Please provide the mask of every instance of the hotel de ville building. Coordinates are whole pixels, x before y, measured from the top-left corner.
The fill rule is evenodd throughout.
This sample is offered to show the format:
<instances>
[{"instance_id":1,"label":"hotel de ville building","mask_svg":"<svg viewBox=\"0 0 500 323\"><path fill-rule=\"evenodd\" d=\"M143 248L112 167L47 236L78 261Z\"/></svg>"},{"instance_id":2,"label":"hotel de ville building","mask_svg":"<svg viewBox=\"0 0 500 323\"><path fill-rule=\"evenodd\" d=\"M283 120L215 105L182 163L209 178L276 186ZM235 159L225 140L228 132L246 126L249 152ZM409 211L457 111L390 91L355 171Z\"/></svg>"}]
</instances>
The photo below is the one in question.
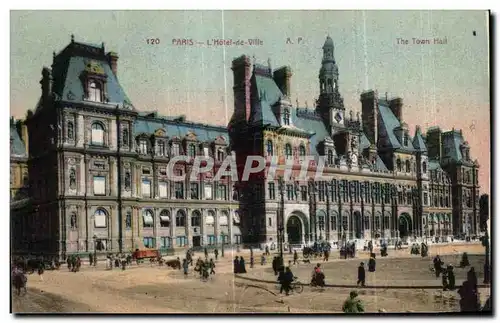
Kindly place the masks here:
<instances>
[{"instance_id":1,"label":"hotel de ville building","mask_svg":"<svg viewBox=\"0 0 500 323\"><path fill-rule=\"evenodd\" d=\"M154 112L145 112L131 102L119 82L117 53L105 51L105 46L76 42L72 36L71 42L53 58L52 65L41 69L41 93L35 108L29 111L22 122L11 121L11 227L13 252L64 256L70 254L129 252L136 249L153 248L165 251L190 247L212 247L231 244L274 245L281 225L286 243L296 245L319 241L357 241L425 238L444 242L454 236L479 234L479 207L478 164L470 155L470 149L460 130L443 131L438 126L423 130L417 125L415 133L410 133L403 117L405 109L401 98L380 97L373 89L360 94L361 115L346 111L341 93L341 75L336 62L333 40L328 36L323 46L323 59L319 62L318 97L313 107L300 107L290 101L292 72L288 65L274 70L269 64L261 65L244 55L232 60L234 99L234 110L227 128L191 122L180 116L161 116ZM241 182L228 176L215 181L215 175L228 155L235 157L238 165L242 165L250 154L278 160L278 169L286 163L302 165L307 155L316 158L309 165L313 171L322 155L325 161L324 178L320 180L292 178L288 180L259 176L248 182ZM196 156L210 156L215 160L213 169L190 180L192 162ZM190 161L175 163L174 175L185 175L186 181L172 182L167 173L167 165L172 156L187 155Z\"/></svg>"}]
</instances>

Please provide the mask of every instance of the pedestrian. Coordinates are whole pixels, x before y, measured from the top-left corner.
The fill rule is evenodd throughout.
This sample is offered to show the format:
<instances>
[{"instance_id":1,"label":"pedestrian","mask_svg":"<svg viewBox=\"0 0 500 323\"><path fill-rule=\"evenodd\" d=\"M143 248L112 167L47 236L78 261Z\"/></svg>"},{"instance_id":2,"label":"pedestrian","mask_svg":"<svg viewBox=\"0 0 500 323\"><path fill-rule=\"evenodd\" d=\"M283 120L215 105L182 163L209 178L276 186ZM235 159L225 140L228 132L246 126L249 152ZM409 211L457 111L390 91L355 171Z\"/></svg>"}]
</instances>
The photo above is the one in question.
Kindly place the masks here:
<instances>
[{"instance_id":1,"label":"pedestrian","mask_svg":"<svg viewBox=\"0 0 500 323\"><path fill-rule=\"evenodd\" d=\"M293 264L295 264L293 265L298 264L298 255L296 250L294 250L293 259Z\"/></svg>"},{"instance_id":2,"label":"pedestrian","mask_svg":"<svg viewBox=\"0 0 500 323\"><path fill-rule=\"evenodd\" d=\"M265 251L265 255L268 256L270 255L269 248L268 244L267 246L266 244Z\"/></svg>"},{"instance_id":3,"label":"pedestrian","mask_svg":"<svg viewBox=\"0 0 500 323\"><path fill-rule=\"evenodd\" d=\"M453 271L454 267L450 264L447 268L448 284L448 289L450 290L454 290L456 286L455 285L455 275Z\"/></svg>"},{"instance_id":4,"label":"pedestrian","mask_svg":"<svg viewBox=\"0 0 500 323\"><path fill-rule=\"evenodd\" d=\"M324 252L324 261L327 262L328 262L329 258L329 251L325 249Z\"/></svg>"},{"instance_id":5,"label":"pedestrian","mask_svg":"<svg viewBox=\"0 0 500 323\"><path fill-rule=\"evenodd\" d=\"M183 259L182 268L183 266L184 273L184 277L186 278L188 274L189 264L187 260L188 259Z\"/></svg>"},{"instance_id":6,"label":"pedestrian","mask_svg":"<svg viewBox=\"0 0 500 323\"><path fill-rule=\"evenodd\" d=\"M205 257L207 260L208 256L208 250L205 246L204 251Z\"/></svg>"},{"instance_id":7,"label":"pedestrian","mask_svg":"<svg viewBox=\"0 0 500 323\"><path fill-rule=\"evenodd\" d=\"M43 276L45 268L43 267L45 267L43 261L40 261L39 264L38 268L38 272L40 279L40 281L44 282L43 281Z\"/></svg>"},{"instance_id":8,"label":"pedestrian","mask_svg":"<svg viewBox=\"0 0 500 323\"><path fill-rule=\"evenodd\" d=\"M213 260L214 259L210 259L209 268L210 266L210 275L213 275L211 274L215 275L215 269L214 271L215 265L215 264Z\"/></svg>"},{"instance_id":9,"label":"pedestrian","mask_svg":"<svg viewBox=\"0 0 500 323\"><path fill-rule=\"evenodd\" d=\"M245 261L243 257L241 255L239 263L239 273L247 273L245 266Z\"/></svg>"},{"instance_id":10,"label":"pedestrian","mask_svg":"<svg viewBox=\"0 0 500 323\"><path fill-rule=\"evenodd\" d=\"M233 273L235 274L240 273L240 264L238 256L237 255L233 261Z\"/></svg>"},{"instance_id":11,"label":"pedestrian","mask_svg":"<svg viewBox=\"0 0 500 323\"><path fill-rule=\"evenodd\" d=\"M288 297L289 293L291 284L293 282L294 276L289 267L287 267L284 271L280 272L278 279L281 285L280 291L280 295L284 290L285 292Z\"/></svg>"},{"instance_id":12,"label":"pedestrian","mask_svg":"<svg viewBox=\"0 0 500 323\"><path fill-rule=\"evenodd\" d=\"M215 258L216 262L218 259L218 255L219 253L217 247L214 251Z\"/></svg>"},{"instance_id":13,"label":"pedestrian","mask_svg":"<svg viewBox=\"0 0 500 323\"><path fill-rule=\"evenodd\" d=\"M254 268L254 260L253 253L250 258L250 268Z\"/></svg>"},{"instance_id":14,"label":"pedestrian","mask_svg":"<svg viewBox=\"0 0 500 323\"><path fill-rule=\"evenodd\" d=\"M93 264L93 254L91 253L89 253L89 266L92 266Z\"/></svg>"},{"instance_id":15,"label":"pedestrian","mask_svg":"<svg viewBox=\"0 0 500 323\"><path fill-rule=\"evenodd\" d=\"M474 267L471 267L467 274L467 281L469 281L470 285L473 290L477 290L477 285L478 281L476 273Z\"/></svg>"},{"instance_id":16,"label":"pedestrian","mask_svg":"<svg viewBox=\"0 0 500 323\"><path fill-rule=\"evenodd\" d=\"M266 262L266 258L264 254L262 254L261 257L261 266L263 266Z\"/></svg>"},{"instance_id":17,"label":"pedestrian","mask_svg":"<svg viewBox=\"0 0 500 323\"><path fill-rule=\"evenodd\" d=\"M365 263L361 262L359 267L358 268L358 278L357 285L359 286L361 283L361 287L365 287L365 271L364 264Z\"/></svg>"},{"instance_id":18,"label":"pedestrian","mask_svg":"<svg viewBox=\"0 0 500 323\"><path fill-rule=\"evenodd\" d=\"M277 257L274 257L272 262L272 266L275 276L278 275L278 265L277 261L278 263Z\"/></svg>"},{"instance_id":19,"label":"pedestrian","mask_svg":"<svg viewBox=\"0 0 500 323\"><path fill-rule=\"evenodd\" d=\"M371 254L368 264L368 268L369 272L375 272L376 266L375 253L371 253Z\"/></svg>"},{"instance_id":20,"label":"pedestrian","mask_svg":"<svg viewBox=\"0 0 500 323\"><path fill-rule=\"evenodd\" d=\"M66 260L68 269L70 272L72 268L71 267L71 258L69 255Z\"/></svg>"}]
</instances>

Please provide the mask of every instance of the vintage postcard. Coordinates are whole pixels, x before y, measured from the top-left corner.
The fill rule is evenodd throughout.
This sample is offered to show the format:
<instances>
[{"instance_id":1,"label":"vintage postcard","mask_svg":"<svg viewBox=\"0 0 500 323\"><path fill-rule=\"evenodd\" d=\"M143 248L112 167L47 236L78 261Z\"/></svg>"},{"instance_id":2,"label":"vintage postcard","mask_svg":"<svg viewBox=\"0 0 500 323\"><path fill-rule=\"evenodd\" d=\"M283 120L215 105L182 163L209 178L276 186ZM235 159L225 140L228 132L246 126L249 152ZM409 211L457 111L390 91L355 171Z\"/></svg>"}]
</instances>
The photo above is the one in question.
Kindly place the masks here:
<instances>
[{"instance_id":1,"label":"vintage postcard","mask_svg":"<svg viewBox=\"0 0 500 323\"><path fill-rule=\"evenodd\" d=\"M12 313L177 313L194 314L277 313L412 313L491 312L489 217L490 171L490 13L486 11L254 10L118 11L10 11L10 200Z\"/></svg>"}]
</instances>

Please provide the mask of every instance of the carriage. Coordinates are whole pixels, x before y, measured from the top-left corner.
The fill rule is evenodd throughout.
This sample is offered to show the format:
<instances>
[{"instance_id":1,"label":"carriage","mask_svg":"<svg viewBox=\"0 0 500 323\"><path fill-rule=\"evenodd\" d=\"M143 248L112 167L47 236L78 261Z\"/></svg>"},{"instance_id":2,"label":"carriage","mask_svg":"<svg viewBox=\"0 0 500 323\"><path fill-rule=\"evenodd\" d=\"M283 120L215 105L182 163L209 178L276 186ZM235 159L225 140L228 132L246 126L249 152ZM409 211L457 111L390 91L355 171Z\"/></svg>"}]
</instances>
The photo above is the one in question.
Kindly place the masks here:
<instances>
[{"instance_id":1,"label":"carriage","mask_svg":"<svg viewBox=\"0 0 500 323\"><path fill-rule=\"evenodd\" d=\"M133 259L139 262L142 262L147 259L149 260L154 259L160 259L161 257L159 250L155 249L145 249L141 250L137 249L132 253L132 259Z\"/></svg>"}]
</instances>

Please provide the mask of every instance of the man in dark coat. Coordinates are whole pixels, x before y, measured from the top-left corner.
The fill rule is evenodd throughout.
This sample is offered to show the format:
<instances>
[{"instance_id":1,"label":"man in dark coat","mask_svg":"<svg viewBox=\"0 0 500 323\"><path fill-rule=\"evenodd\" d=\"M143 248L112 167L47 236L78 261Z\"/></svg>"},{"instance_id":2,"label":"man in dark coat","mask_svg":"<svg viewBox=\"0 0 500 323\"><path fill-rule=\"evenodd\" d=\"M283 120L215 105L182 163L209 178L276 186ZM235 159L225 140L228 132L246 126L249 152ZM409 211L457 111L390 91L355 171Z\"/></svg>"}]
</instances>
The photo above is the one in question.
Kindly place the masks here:
<instances>
[{"instance_id":1,"label":"man in dark coat","mask_svg":"<svg viewBox=\"0 0 500 323\"><path fill-rule=\"evenodd\" d=\"M436 278L438 278L442 271L442 264L443 264L439 256L440 255L436 255L436 256L433 261L433 263L435 271Z\"/></svg>"},{"instance_id":2,"label":"man in dark coat","mask_svg":"<svg viewBox=\"0 0 500 323\"><path fill-rule=\"evenodd\" d=\"M447 268L448 284L448 289L450 290L454 290L455 288L455 275L453 271L453 267L450 263Z\"/></svg>"},{"instance_id":3,"label":"man in dark coat","mask_svg":"<svg viewBox=\"0 0 500 323\"><path fill-rule=\"evenodd\" d=\"M277 257L274 257L272 262L272 266L275 276L278 275L278 264Z\"/></svg>"},{"instance_id":4,"label":"man in dark coat","mask_svg":"<svg viewBox=\"0 0 500 323\"><path fill-rule=\"evenodd\" d=\"M298 255L296 250L294 250L293 259L293 263L294 265L297 264L298 260Z\"/></svg>"},{"instance_id":5,"label":"man in dark coat","mask_svg":"<svg viewBox=\"0 0 500 323\"><path fill-rule=\"evenodd\" d=\"M476 275L474 267L471 267L467 274L467 281L469 281L472 289L477 290L477 284L478 282L477 275Z\"/></svg>"},{"instance_id":6,"label":"man in dark coat","mask_svg":"<svg viewBox=\"0 0 500 323\"><path fill-rule=\"evenodd\" d=\"M363 288L365 285L365 271L364 264L365 263L361 262L359 267L358 268L358 279L357 284L359 287L360 283Z\"/></svg>"},{"instance_id":7,"label":"man in dark coat","mask_svg":"<svg viewBox=\"0 0 500 323\"><path fill-rule=\"evenodd\" d=\"M375 272L376 265L375 254L376 253L371 253L371 256L369 260L368 266L369 268L368 267L369 272Z\"/></svg>"},{"instance_id":8,"label":"man in dark coat","mask_svg":"<svg viewBox=\"0 0 500 323\"><path fill-rule=\"evenodd\" d=\"M208 256L208 250L205 246L204 251L205 257L207 260Z\"/></svg>"},{"instance_id":9,"label":"man in dark coat","mask_svg":"<svg viewBox=\"0 0 500 323\"><path fill-rule=\"evenodd\" d=\"M240 257L239 266L239 273L247 273L245 266L245 261L243 257Z\"/></svg>"},{"instance_id":10,"label":"man in dark coat","mask_svg":"<svg viewBox=\"0 0 500 323\"><path fill-rule=\"evenodd\" d=\"M215 258L216 262L218 259L218 255L219 253L217 247L214 251Z\"/></svg>"}]
</instances>

